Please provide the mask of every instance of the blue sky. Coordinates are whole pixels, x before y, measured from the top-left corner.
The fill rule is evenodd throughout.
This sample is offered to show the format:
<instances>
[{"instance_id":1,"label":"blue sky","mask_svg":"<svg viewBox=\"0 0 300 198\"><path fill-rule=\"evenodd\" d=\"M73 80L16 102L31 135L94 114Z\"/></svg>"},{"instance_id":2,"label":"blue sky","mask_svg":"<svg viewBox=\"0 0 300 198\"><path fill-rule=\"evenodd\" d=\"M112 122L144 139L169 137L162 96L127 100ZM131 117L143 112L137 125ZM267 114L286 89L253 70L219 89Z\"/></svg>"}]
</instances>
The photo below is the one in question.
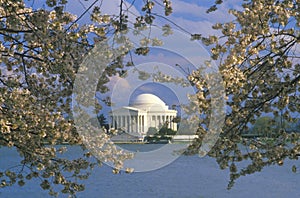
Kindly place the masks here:
<instances>
[{"instance_id":1,"label":"blue sky","mask_svg":"<svg viewBox=\"0 0 300 198\"><path fill-rule=\"evenodd\" d=\"M215 12L208 14L207 15L206 11L214 2L214 0L205 0L201 1L197 0L172 0L173 13L169 17L169 19L191 32L205 34L212 31L210 27L213 24L217 22L223 22L228 21L233 18L228 14L228 8L238 8L242 2L239 0L234 0L224 1L224 3L218 6L219 9ZM72 0L67 3L66 10L78 16L85 12L85 11L95 0ZM119 14L119 0L99 0L95 5L99 6L101 3L102 13L111 14ZM45 0L25 0L26 4L32 6L35 8L46 8ZM134 1L135 6L131 7L131 11L135 14L141 13L140 9L144 2L140 0L138 1ZM82 24L87 23L89 19L89 11L79 22ZM158 12L163 13L159 6L154 8L154 12ZM134 0L127 0L127 5L130 5ZM133 15L129 17L136 18Z\"/></svg>"},{"instance_id":2,"label":"blue sky","mask_svg":"<svg viewBox=\"0 0 300 198\"><path fill-rule=\"evenodd\" d=\"M205 12L214 2L214 0L172 0L173 14L168 17L168 18L187 31L191 33L199 33L205 36L213 34L219 35L219 33L211 28L212 25L218 22L224 23L233 19L233 17L227 12L231 8L240 9L242 1L238 0L229 0L218 6L218 11L208 14ZM111 90L110 92L103 95L103 99L107 96L111 96L115 89L116 84L120 85L117 89L118 91L122 90L123 92L117 97L122 99L122 96L127 95L128 100L124 101L128 104L140 93L152 93L158 96L170 106L174 104L179 105L182 101L182 95L184 95L189 91L179 88L173 88L177 86L166 83L155 83L147 81L142 84L137 85L133 83L129 83L126 78L116 76L111 78L111 81L108 85ZM152 61L169 65L173 68L165 69L164 72L173 74L175 70L184 74L184 72L174 66L177 63L186 68L191 67L191 63L179 54L164 50L152 50L148 57L136 57L135 62L137 65ZM70 0L66 7L66 10L78 16L85 12L86 10L95 0ZM119 0L101 0L95 4L98 5L102 2L102 13L119 15ZM130 5L134 1L136 7L132 6L131 10L133 14L129 15L129 19L134 20L135 16L141 13L140 9L143 4L143 1L137 0L128 0L126 4ZM35 9L46 8L45 0L25 0L26 4L33 7ZM89 19L89 12L87 12L78 22L82 25L90 22ZM155 22L157 26L161 26L168 22L164 20L158 19ZM108 107L104 107L102 113L106 114L111 109ZM177 41L176 45L186 47L185 43ZM198 54L192 51L190 59L191 59ZM163 13L163 11L155 8L153 12L158 12ZM174 70L173 73L169 71Z\"/></svg>"},{"instance_id":3,"label":"blue sky","mask_svg":"<svg viewBox=\"0 0 300 198\"><path fill-rule=\"evenodd\" d=\"M219 33L211 28L212 25L218 22L226 22L231 20L234 18L227 12L231 8L239 9L242 1L238 0L229 0L218 6L218 11L208 14L205 12L214 2L214 0L205 0L201 1L197 0L172 0L173 14L168 17L168 18L184 29L191 33L199 33L205 36L213 34L218 35ZM145 85L133 86L128 83L125 78L120 78L119 76L111 77L111 81L108 85L111 91L104 96L111 95L115 88L116 83L123 86L117 90L122 90L129 98L134 98L139 93L146 93L146 92L155 94L162 98L169 106L173 105L175 103L180 103L179 95L184 93L178 93L174 88L167 84L145 82ZM180 72L184 75L184 72L175 67L176 62L184 67L190 67L192 64L179 54L177 54L164 50L152 50L148 56L135 57L135 64L139 65L140 64L153 61L170 65L172 69ZM66 7L66 10L78 16L85 12L88 7L95 1L93 0L86 1L84 0L70 0ZM96 3L96 5L100 5L102 3L101 9L102 13L119 15L119 0L104 0ZM126 5L130 5L134 1L136 5L130 8L133 14L129 15L129 19L134 20L135 16L141 13L140 9L143 4L143 1L128 0ZM45 1L41 0L27 0L27 5L31 5L35 8L46 8ZM78 21L81 25L84 24L89 23L89 11ZM161 26L169 22L162 19L157 19L155 23L157 26ZM179 46L186 47L185 43L178 42L174 44ZM152 11L163 13L162 8L156 8ZM134 89L129 92L129 86L136 88ZM197 56L196 52L190 52L195 56ZM105 112L109 111L109 108L104 108ZM124 102L130 103L129 99ZM165 71L170 73L170 69Z\"/></svg>"},{"instance_id":4,"label":"blue sky","mask_svg":"<svg viewBox=\"0 0 300 198\"><path fill-rule=\"evenodd\" d=\"M192 0L186 1L172 0L173 14L169 16L169 19L191 33L199 33L206 36L212 34L219 34L210 27L217 22L225 22L231 19L228 13L228 8L233 7L241 3L237 0L225 1L216 12L209 14L205 11L213 4L213 0L205 1ZM115 88L116 83L123 86L118 89L127 92L125 94L133 97L138 93L146 92L153 93L159 96L170 106L175 102L180 103L181 95L186 94L185 91L181 91L175 90L177 85L161 84L145 82L144 86L141 85L128 92L129 88L128 86L134 87L127 82L126 79L115 76L108 85L112 91L104 95L111 95ZM153 61L170 65L172 68L167 69L163 72L169 73L180 72L183 76L187 76L183 71L175 67L176 62L184 67L190 67L192 64L179 54L174 53L164 50L154 50L146 57L136 57L136 64L140 64ZM66 10L78 16L85 12L90 5L94 3L94 0L84 1L86 0L72 0L66 5ZM101 8L102 13L107 14L119 14L119 0L104 0L96 3L96 5L102 5ZM136 7L132 7L131 10L133 14L129 15L129 19L134 20L136 15L140 15L140 8L143 1L135 1ZM27 0L27 4L31 5L35 8L46 8L45 1L39 1ZM78 22L82 25L90 22L89 19L89 11ZM197 59L199 55L197 51L191 51L188 59ZM165 21L166 20L157 19L155 23L157 26L161 26L169 22ZM174 43L175 46L185 48L187 45L179 40ZM153 11L162 13L161 10L155 8ZM134 0L128 0L127 2L128 6ZM109 109L104 108L104 112ZM129 100L124 102L129 102Z\"/></svg>"}]
</instances>

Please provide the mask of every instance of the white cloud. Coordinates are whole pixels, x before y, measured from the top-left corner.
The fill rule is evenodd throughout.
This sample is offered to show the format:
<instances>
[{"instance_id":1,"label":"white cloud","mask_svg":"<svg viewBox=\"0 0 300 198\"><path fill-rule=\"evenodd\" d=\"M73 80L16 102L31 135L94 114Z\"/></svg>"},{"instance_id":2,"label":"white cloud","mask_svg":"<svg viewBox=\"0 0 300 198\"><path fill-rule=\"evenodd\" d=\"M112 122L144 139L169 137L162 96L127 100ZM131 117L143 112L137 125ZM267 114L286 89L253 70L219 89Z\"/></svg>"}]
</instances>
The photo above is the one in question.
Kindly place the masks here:
<instances>
[{"instance_id":1,"label":"white cloud","mask_svg":"<svg viewBox=\"0 0 300 198\"><path fill-rule=\"evenodd\" d=\"M214 23L219 22L225 22L230 20L234 18L227 13L229 9L234 7L235 6L226 2L225 2L219 6L217 10L215 12L207 13L206 12L208 8L207 6L200 6L196 4L192 3L188 3L183 1L173 1L173 6L175 15L176 14L183 14L188 15L192 20L196 20L192 18L206 20Z\"/></svg>"},{"instance_id":2,"label":"white cloud","mask_svg":"<svg viewBox=\"0 0 300 198\"><path fill-rule=\"evenodd\" d=\"M219 34L218 31L215 30L211 28L214 23L213 23L209 21L191 21L187 19L181 18L174 18L174 19L178 25L182 27L189 32L193 34L198 33L202 34L204 36L213 35L217 35Z\"/></svg>"},{"instance_id":3,"label":"white cloud","mask_svg":"<svg viewBox=\"0 0 300 198\"><path fill-rule=\"evenodd\" d=\"M180 55L172 54L166 54L165 51L162 51L158 53L151 53L151 48L150 50L150 54L146 56L138 56L134 57L134 61L136 65L147 62L153 62L155 61L161 63L167 64L171 66L175 66L176 64L183 65L191 64L184 59L185 58L178 56ZM154 52L154 50L157 51L156 49L152 49ZM159 52L159 49L158 50Z\"/></svg>"},{"instance_id":4,"label":"white cloud","mask_svg":"<svg viewBox=\"0 0 300 198\"><path fill-rule=\"evenodd\" d=\"M120 0L105 0L99 1L95 4L93 6L94 1L75 0L71 0L67 5L67 11L68 11L73 14L77 15L77 17L81 16L89 7L91 7L99 6L102 14L115 15L119 15L120 9ZM90 21L90 15L93 9L94 8L90 8L88 12L83 15L79 22L81 24L89 23ZM139 12L135 7L131 7L130 10L131 13L128 13L129 20L130 19L135 19ZM124 4L124 9L131 4L125 1Z\"/></svg>"},{"instance_id":5,"label":"white cloud","mask_svg":"<svg viewBox=\"0 0 300 198\"><path fill-rule=\"evenodd\" d=\"M191 33L199 33L204 36L213 35L221 35L218 31L212 29L211 26L218 22L223 23L230 21L234 19L234 17L228 13L228 10L233 8L239 10L241 2L237 0L231 0L230 2L226 1L222 4L218 6L218 10L214 12L208 14L206 12L209 7L207 6L200 6L195 3L191 3L177 0L172 2L173 8L173 13L170 17L170 20L174 22L181 27ZM166 21L161 20L157 23L161 25L166 24Z\"/></svg>"},{"instance_id":6,"label":"white cloud","mask_svg":"<svg viewBox=\"0 0 300 198\"><path fill-rule=\"evenodd\" d=\"M109 78L110 81L106 84L108 87L113 89L117 84L120 88L121 89L119 90L130 89L130 85L129 84L124 78L117 76L113 76Z\"/></svg>"}]
</instances>

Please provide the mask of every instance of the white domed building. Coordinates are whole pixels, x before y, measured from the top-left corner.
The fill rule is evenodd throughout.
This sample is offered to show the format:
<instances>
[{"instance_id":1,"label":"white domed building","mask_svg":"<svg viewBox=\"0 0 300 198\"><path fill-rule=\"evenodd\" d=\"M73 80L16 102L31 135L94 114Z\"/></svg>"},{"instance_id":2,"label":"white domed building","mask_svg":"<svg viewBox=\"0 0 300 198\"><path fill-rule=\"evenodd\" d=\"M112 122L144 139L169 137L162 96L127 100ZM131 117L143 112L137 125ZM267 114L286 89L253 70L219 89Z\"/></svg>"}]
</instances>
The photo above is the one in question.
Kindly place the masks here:
<instances>
[{"instance_id":1,"label":"white domed building","mask_svg":"<svg viewBox=\"0 0 300 198\"><path fill-rule=\"evenodd\" d=\"M147 133L150 127L154 127L158 129L164 125L173 130L177 132L177 123L174 123L173 120L177 115L177 111L169 109L169 107L158 97L152 94L142 94L137 96L137 97L129 106L125 106L118 109L113 110L110 114L110 122L111 120L110 128L120 129L126 132L135 136L145 136Z\"/></svg>"}]
</instances>

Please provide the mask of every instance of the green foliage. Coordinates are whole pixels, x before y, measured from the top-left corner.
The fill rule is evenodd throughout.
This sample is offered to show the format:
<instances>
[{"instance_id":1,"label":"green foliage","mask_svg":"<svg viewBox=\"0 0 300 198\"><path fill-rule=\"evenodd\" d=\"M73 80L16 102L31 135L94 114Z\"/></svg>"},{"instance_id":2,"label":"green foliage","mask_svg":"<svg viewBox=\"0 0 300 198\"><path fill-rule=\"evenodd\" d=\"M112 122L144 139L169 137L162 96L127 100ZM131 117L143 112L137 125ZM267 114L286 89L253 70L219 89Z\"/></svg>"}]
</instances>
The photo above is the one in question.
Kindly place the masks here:
<instances>
[{"instance_id":1,"label":"green foliage","mask_svg":"<svg viewBox=\"0 0 300 198\"><path fill-rule=\"evenodd\" d=\"M92 118L91 121L93 126L96 127L100 127L106 129L107 132L109 129L109 125L108 125L106 117L102 114L101 114L96 117L98 118Z\"/></svg>"},{"instance_id":2,"label":"green foliage","mask_svg":"<svg viewBox=\"0 0 300 198\"><path fill-rule=\"evenodd\" d=\"M147 134L148 135L155 135L158 131L156 127L149 127Z\"/></svg>"},{"instance_id":3,"label":"green foliage","mask_svg":"<svg viewBox=\"0 0 300 198\"><path fill-rule=\"evenodd\" d=\"M162 126L159 131L154 127L149 127L149 129L147 135L144 140L149 142L156 143L154 142L168 141L172 139L172 137L170 136L176 135L176 131L171 130L173 129L167 128L166 126Z\"/></svg>"},{"instance_id":4,"label":"green foliage","mask_svg":"<svg viewBox=\"0 0 300 198\"><path fill-rule=\"evenodd\" d=\"M164 126L161 128L160 129L156 135L164 136L167 135L176 135L176 131L174 131L171 129Z\"/></svg>"},{"instance_id":5,"label":"green foliage","mask_svg":"<svg viewBox=\"0 0 300 198\"><path fill-rule=\"evenodd\" d=\"M251 133L253 134L257 134L257 136L264 137L277 137L278 133L279 135L280 130L290 131L292 130L291 123L287 122L286 120L282 120L282 119L278 117L274 118L266 116L262 117L261 117L256 120L254 125L253 126L250 130Z\"/></svg>"}]
</instances>

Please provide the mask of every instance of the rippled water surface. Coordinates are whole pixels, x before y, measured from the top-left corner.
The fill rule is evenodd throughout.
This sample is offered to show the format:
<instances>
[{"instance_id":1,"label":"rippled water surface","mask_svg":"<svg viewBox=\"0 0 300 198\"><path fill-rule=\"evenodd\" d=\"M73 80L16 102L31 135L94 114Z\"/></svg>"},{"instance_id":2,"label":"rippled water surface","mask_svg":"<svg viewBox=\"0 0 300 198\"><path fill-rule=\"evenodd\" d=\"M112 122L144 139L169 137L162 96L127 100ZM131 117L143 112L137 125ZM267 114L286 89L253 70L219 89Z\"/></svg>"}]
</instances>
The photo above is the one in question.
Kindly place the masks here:
<instances>
[{"instance_id":1,"label":"rippled water surface","mask_svg":"<svg viewBox=\"0 0 300 198\"><path fill-rule=\"evenodd\" d=\"M85 192L78 193L78 197L87 198L110 197L133 197L172 197L185 198L214 197L241 197L245 198L250 197L300 197L300 173L292 173L291 168L292 164L300 167L299 161L288 161L282 167L274 166L265 168L262 172L240 178L231 191L226 190L228 180L229 180L228 172L219 169L214 159L206 157L202 158L195 156L182 156L168 165L155 171L127 174L123 173L115 175L111 173L111 167L105 165L94 170L92 175L89 179L84 181L86 188ZM50 197L39 186L39 180L32 180L21 188L16 186L9 188L0 189L0 198L22 198L33 197L31 198ZM8 167L14 166L19 159L15 150L6 148L0 148L0 171ZM159 145L126 145L125 148L135 151L143 152ZM70 147L68 153L69 157L74 157L82 151L77 147ZM152 160L161 160L161 155ZM59 197L67 197L61 194Z\"/></svg>"}]
</instances>

